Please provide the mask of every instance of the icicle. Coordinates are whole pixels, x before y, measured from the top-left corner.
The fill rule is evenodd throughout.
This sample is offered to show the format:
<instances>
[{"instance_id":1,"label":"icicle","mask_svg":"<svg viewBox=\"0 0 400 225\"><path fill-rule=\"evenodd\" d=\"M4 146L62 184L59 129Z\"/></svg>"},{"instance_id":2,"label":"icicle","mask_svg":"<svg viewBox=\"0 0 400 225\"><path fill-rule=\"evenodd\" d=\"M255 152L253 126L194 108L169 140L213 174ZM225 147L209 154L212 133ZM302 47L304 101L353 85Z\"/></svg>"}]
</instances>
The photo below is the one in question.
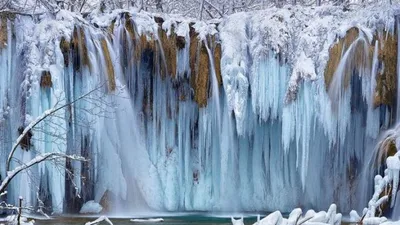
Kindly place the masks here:
<instances>
[{"instance_id":1,"label":"icicle","mask_svg":"<svg viewBox=\"0 0 400 225\"><path fill-rule=\"evenodd\" d=\"M391 207L393 207L396 200L396 196L399 184L400 168L400 161L399 157L400 155L398 152L395 156L391 156L387 158L387 166L389 170L390 176L392 177L393 181L392 198L391 203Z\"/></svg>"},{"instance_id":2,"label":"icicle","mask_svg":"<svg viewBox=\"0 0 400 225\"><path fill-rule=\"evenodd\" d=\"M0 52L0 87L0 139L0 165L10 149L8 142L14 141L16 129L53 105L57 95L67 102L102 83L107 84L99 98L101 110L91 112L90 101L80 102L62 112L59 118L54 119L57 129L46 122L36 128L59 135L62 141L42 133L35 133L34 147L40 152L58 150L63 152L85 154L91 159L91 164L72 164L74 189L77 196L69 196L64 179L53 165L43 164L31 170L44 183L41 188L52 196L54 211L63 211L63 198L94 196L96 202L109 200L115 210L166 210L170 211L213 210L251 211L258 210L290 210L300 203L321 209L336 201L344 211L354 206L347 204L362 195L358 192L351 196L349 185L360 182L359 168L365 164L366 155L374 144L382 124L388 124L389 112L383 108L374 109L373 103L379 60L379 46L376 42L371 66L369 51L372 31L394 14L391 8L385 17L379 10L360 9L365 18L350 18L351 13L343 13L341 8L334 7L309 10L287 9L272 9L252 14L240 13L221 19L217 30L215 24L200 22L193 26L188 20L176 21L166 15L163 25L168 37L180 36L180 46L169 46L176 51L177 77L162 76L163 67L167 62L158 34L160 26L149 13L115 12L83 21L70 13L60 10L55 19L44 16L35 20L20 15L13 23L24 29L7 30L7 47ZM195 61L189 43L198 43L197 36L205 47L211 71L203 85L208 106L200 107L193 100L193 83L198 77L190 72ZM337 35L342 36L353 21L360 25L358 36L348 47L346 52L339 52L339 66L327 93L324 74L330 46ZM24 186L19 183L28 181L26 174L20 174L11 185L8 196L12 198L23 194L34 203L37 190L34 183ZM342 215L336 213L336 207L331 206L327 212L307 211L308 224L338 224ZM215 72L213 48L208 42L212 37L221 41L222 51L221 66L223 89L219 85ZM376 177L375 190L383 190L390 182L397 183L398 170L391 165L383 177ZM296 208L286 220L277 212L258 222L270 220L278 225L294 224L301 212ZM53 88L40 88L41 70L52 73ZM373 215L377 204L387 200L375 194L368 209ZM27 160L34 156L35 152L17 151L15 158ZM58 47L61 35L79 49L74 49L67 43L62 53ZM399 142L398 127L382 134ZM356 66L352 65L356 51L361 54L361 62ZM112 36L103 31L113 19ZM69 64L63 63L63 56L68 56ZM90 167L87 174L81 176L86 166ZM286 102L285 95L296 94ZM79 31L74 34L73 29L79 25ZM133 30L125 26L131 22ZM320 179L332 176L336 179ZM0 166L1 174L6 172Z\"/></svg>"},{"instance_id":3,"label":"icicle","mask_svg":"<svg viewBox=\"0 0 400 225\"><path fill-rule=\"evenodd\" d=\"M376 88L376 78L378 74L378 68L379 64L378 60L379 48L379 42L377 41L376 40L374 49L371 73L371 77L369 79L367 76L363 76L363 80L369 80L370 86L371 87L367 87L363 88L363 92L365 96L368 105L367 118L367 127L366 129L367 135L373 138L376 138L379 132L379 118L380 112L379 114L379 109L374 109L375 90ZM364 91L364 89L366 90L368 91Z\"/></svg>"}]
</instances>

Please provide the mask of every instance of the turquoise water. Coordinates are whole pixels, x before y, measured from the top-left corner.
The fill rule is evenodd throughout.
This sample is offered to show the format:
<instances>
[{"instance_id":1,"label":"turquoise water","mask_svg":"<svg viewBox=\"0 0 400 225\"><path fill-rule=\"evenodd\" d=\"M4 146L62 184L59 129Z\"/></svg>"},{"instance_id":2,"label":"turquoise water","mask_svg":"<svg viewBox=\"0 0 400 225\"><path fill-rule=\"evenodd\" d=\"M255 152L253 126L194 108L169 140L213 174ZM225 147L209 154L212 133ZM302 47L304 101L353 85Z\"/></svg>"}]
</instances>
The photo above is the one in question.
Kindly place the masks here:
<instances>
[{"instance_id":1,"label":"turquoise water","mask_svg":"<svg viewBox=\"0 0 400 225\"><path fill-rule=\"evenodd\" d=\"M151 222L147 223L141 222L142 223L134 222L129 221L132 218L109 218L113 223L115 225L232 225L230 217L215 216L199 215L186 215L184 216L180 216L162 217L164 220L164 222ZM66 217L59 217L54 219L46 220L36 220L35 225L83 225L87 222L97 219L96 217L76 217L72 216L70 217L64 216ZM243 219L246 225L250 225L257 221L257 217L252 215L253 216L247 216ZM99 224L109 224L103 221ZM155 216L151 218L161 218L156 216Z\"/></svg>"}]
</instances>

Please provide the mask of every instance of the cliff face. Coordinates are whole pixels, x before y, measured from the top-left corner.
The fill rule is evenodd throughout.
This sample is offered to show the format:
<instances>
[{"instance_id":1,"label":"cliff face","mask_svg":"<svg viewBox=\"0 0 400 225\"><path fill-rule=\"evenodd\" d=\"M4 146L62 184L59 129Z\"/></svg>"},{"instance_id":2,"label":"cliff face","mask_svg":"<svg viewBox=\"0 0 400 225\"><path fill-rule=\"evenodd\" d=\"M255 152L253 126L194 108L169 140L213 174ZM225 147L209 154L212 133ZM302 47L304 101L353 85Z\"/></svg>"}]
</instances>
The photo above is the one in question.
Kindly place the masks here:
<instances>
[{"instance_id":1,"label":"cliff face","mask_svg":"<svg viewBox=\"0 0 400 225\"><path fill-rule=\"evenodd\" d=\"M253 13L238 13L214 23L199 22L176 17L121 11L83 18L64 11L51 15L33 17L18 15L3 15L1 21L0 50L0 161L3 166L18 130L47 109L69 102L89 92L90 96L62 110L33 129L28 151L18 151L14 158L24 161L42 152L57 151L85 156L91 160L82 164L68 161L55 164L47 163L34 168L28 173L19 175L10 187L8 197L11 202L20 194L34 205L38 204L37 196L56 212L77 212L84 201L94 200L117 212L152 209L173 211L212 210L266 211L273 210L288 211L295 207L321 209L335 201L343 212L364 205L372 191L360 192L361 170L369 159L379 133L397 121L398 31L393 6L369 7L345 11L337 7L272 9ZM1 175L5 176L5 167L0 166ZM70 172L59 170L66 166Z\"/></svg>"}]
</instances>

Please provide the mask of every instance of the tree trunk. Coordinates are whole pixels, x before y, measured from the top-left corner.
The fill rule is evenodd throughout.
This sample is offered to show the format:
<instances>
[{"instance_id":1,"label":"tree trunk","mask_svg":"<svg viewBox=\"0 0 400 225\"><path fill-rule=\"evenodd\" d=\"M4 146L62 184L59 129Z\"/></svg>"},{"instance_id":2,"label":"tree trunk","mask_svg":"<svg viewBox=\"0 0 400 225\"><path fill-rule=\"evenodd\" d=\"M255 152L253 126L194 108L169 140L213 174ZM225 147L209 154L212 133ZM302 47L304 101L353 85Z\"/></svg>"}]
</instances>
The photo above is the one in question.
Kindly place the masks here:
<instances>
[{"instance_id":1,"label":"tree trunk","mask_svg":"<svg viewBox=\"0 0 400 225\"><path fill-rule=\"evenodd\" d=\"M22 201L23 199L20 195L19 200L19 204L18 213L17 224L20 225L20 222L22 210Z\"/></svg>"}]
</instances>

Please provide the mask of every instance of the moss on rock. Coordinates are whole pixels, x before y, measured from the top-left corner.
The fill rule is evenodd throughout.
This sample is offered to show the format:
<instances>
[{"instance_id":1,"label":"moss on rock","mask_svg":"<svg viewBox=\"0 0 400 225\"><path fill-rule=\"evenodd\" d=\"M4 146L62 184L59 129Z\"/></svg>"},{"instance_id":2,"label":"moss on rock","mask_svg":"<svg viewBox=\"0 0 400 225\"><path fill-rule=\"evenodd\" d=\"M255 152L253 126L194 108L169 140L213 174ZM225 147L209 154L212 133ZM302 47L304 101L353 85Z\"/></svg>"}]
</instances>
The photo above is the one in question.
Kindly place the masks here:
<instances>
[{"instance_id":1,"label":"moss on rock","mask_svg":"<svg viewBox=\"0 0 400 225\"><path fill-rule=\"evenodd\" d=\"M215 46L214 53L214 61L216 73L217 78L219 85L222 85L222 78L221 67L221 63L222 51L221 46L218 42Z\"/></svg>"},{"instance_id":2,"label":"moss on rock","mask_svg":"<svg viewBox=\"0 0 400 225\"><path fill-rule=\"evenodd\" d=\"M73 37L71 43L72 48L74 57L75 57L74 64L74 70L81 70L83 66L87 66L91 69L91 65L90 60L88 54L88 50L86 45L86 41L85 34L83 28L76 26L75 25L73 32Z\"/></svg>"},{"instance_id":3,"label":"moss on rock","mask_svg":"<svg viewBox=\"0 0 400 225\"><path fill-rule=\"evenodd\" d=\"M342 57L342 53L345 52L358 36L359 34L359 29L354 27L347 31L345 37L341 38L338 42L330 47L329 52L329 59L325 68L324 74L325 82L326 89L328 89L333 79L333 77Z\"/></svg>"},{"instance_id":4,"label":"moss on rock","mask_svg":"<svg viewBox=\"0 0 400 225\"><path fill-rule=\"evenodd\" d=\"M8 33L7 24L8 20L6 16L7 15L1 15L0 18L0 24L1 22L0 29L0 49L2 49L6 47L7 45L8 37Z\"/></svg>"},{"instance_id":5,"label":"moss on rock","mask_svg":"<svg viewBox=\"0 0 400 225\"><path fill-rule=\"evenodd\" d=\"M207 105L209 80L209 59L206 47L203 44L198 38L198 36L195 31L193 27L190 27L190 50L189 48L190 56L190 60L191 78L190 82L192 87L194 91L194 99L197 104L201 107L205 107Z\"/></svg>"},{"instance_id":6,"label":"moss on rock","mask_svg":"<svg viewBox=\"0 0 400 225\"><path fill-rule=\"evenodd\" d=\"M101 40L101 45L104 56L104 58L106 65L107 72L108 84L109 91L114 91L116 88L115 76L114 69L110 54L107 44L107 41L104 39Z\"/></svg>"},{"instance_id":7,"label":"moss on rock","mask_svg":"<svg viewBox=\"0 0 400 225\"><path fill-rule=\"evenodd\" d=\"M53 86L52 81L52 79L50 71L42 71L40 82L40 86L43 88L51 88Z\"/></svg>"},{"instance_id":8,"label":"moss on rock","mask_svg":"<svg viewBox=\"0 0 400 225\"><path fill-rule=\"evenodd\" d=\"M60 41L60 48L63 55L64 60L64 64L67 68L69 64L69 56L70 46L70 42L65 39L67 38L63 37L62 37Z\"/></svg>"},{"instance_id":9,"label":"moss on rock","mask_svg":"<svg viewBox=\"0 0 400 225\"><path fill-rule=\"evenodd\" d=\"M161 74L163 77L166 73L169 75L173 78L176 78L176 74L177 62L176 58L177 58L176 37L176 36L173 31L172 31L170 36L168 38L168 36L164 29L159 28L159 36L161 44L163 49L164 55L164 62L161 66ZM163 68L166 67L168 68Z\"/></svg>"},{"instance_id":10,"label":"moss on rock","mask_svg":"<svg viewBox=\"0 0 400 225\"><path fill-rule=\"evenodd\" d=\"M186 44L186 42L185 37L179 36L177 36L176 39L176 47L180 50L185 48Z\"/></svg>"},{"instance_id":11,"label":"moss on rock","mask_svg":"<svg viewBox=\"0 0 400 225\"><path fill-rule=\"evenodd\" d=\"M379 148L375 161L376 168L379 168L386 165L386 160L389 156L393 156L396 154L397 150L395 142L396 141L390 138L386 138L388 139L384 140Z\"/></svg>"},{"instance_id":12,"label":"moss on rock","mask_svg":"<svg viewBox=\"0 0 400 225\"><path fill-rule=\"evenodd\" d=\"M383 47L379 49L379 53L378 57L379 61L382 65L383 70L379 71L376 80L377 84L376 89L374 104L376 106L382 105L393 106L396 104L397 94L397 43L397 35L394 35L388 32L384 32L387 33L381 37L379 42L382 43Z\"/></svg>"}]
</instances>

